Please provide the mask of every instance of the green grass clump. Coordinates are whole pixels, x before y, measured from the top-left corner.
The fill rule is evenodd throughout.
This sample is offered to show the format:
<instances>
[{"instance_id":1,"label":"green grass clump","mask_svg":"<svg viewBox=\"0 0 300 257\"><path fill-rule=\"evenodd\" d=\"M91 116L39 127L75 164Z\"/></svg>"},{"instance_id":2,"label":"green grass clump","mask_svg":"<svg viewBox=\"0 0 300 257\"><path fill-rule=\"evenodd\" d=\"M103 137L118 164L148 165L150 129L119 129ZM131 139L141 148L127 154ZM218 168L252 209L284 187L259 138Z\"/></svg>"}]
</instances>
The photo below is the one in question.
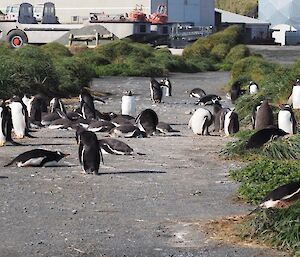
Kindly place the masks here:
<instances>
[{"instance_id":1,"label":"green grass clump","mask_svg":"<svg viewBox=\"0 0 300 257\"><path fill-rule=\"evenodd\" d=\"M299 202L287 209L278 210L273 210L269 209L258 212L255 216L253 215L239 226L240 230L241 236L245 238L251 239L255 238L266 243L276 246L282 250L287 250L291 252L292 256L300 256L300 215L299 217L300 209L300 202Z\"/></svg>"},{"instance_id":2,"label":"green grass clump","mask_svg":"<svg viewBox=\"0 0 300 257\"><path fill-rule=\"evenodd\" d=\"M239 189L238 193L238 197L250 203L257 204L265 197L267 193L282 185L286 184L290 182L299 180L300 176L300 167L298 162L294 161L284 161L272 160L264 158L250 163L244 168L236 170L231 170L230 175L233 179L238 181L242 183Z\"/></svg>"},{"instance_id":3,"label":"green grass clump","mask_svg":"<svg viewBox=\"0 0 300 257\"><path fill-rule=\"evenodd\" d=\"M300 159L300 134L298 134L282 137L268 142L260 148L256 149L245 149L246 145L249 139L255 132L253 129L248 131L240 132L236 134L237 140L233 142L229 142L224 149L222 149L221 153L225 158L236 159L247 161L252 160L259 158L267 158L277 160L296 160Z\"/></svg>"},{"instance_id":4,"label":"green grass clump","mask_svg":"<svg viewBox=\"0 0 300 257\"><path fill-rule=\"evenodd\" d=\"M63 57L68 57L72 56L72 55L68 48L65 46L61 44L56 42L52 42L41 46L40 48L47 54L52 58Z\"/></svg>"}]
</instances>

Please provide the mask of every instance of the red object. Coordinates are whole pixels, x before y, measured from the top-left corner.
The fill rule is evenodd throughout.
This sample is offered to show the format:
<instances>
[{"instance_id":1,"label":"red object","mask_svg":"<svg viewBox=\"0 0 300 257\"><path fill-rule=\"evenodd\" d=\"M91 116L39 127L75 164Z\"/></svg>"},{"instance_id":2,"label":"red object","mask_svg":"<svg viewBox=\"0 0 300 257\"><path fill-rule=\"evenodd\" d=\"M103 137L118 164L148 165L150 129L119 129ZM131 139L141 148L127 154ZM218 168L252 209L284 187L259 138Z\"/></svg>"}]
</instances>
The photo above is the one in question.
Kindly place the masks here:
<instances>
[{"instance_id":1,"label":"red object","mask_svg":"<svg viewBox=\"0 0 300 257\"><path fill-rule=\"evenodd\" d=\"M136 6L136 8L130 13L129 14L129 18L131 21L142 22L147 22L147 18L146 14L142 11L142 5L139 9L138 6Z\"/></svg>"},{"instance_id":2,"label":"red object","mask_svg":"<svg viewBox=\"0 0 300 257\"><path fill-rule=\"evenodd\" d=\"M149 20L151 23L156 24L164 24L168 22L167 9L168 8L164 5L159 5L157 9L157 12L150 15Z\"/></svg>"}]
</instances>

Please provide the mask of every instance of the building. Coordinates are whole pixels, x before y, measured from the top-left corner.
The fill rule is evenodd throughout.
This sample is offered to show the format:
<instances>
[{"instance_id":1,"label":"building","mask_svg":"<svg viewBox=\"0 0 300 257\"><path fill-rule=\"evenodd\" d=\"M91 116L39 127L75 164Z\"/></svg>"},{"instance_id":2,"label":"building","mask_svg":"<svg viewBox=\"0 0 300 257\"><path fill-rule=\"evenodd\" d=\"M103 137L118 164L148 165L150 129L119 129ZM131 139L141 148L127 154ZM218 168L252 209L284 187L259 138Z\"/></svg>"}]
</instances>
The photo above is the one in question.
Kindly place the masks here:
<instances>
[{"instance_id":1,"label":"building","mask_svg":"<svg viewBox=\"0 0 300 257\"><path fill-rule=\"evenodd\" d=\"M300 0L259 0L259 19L261 19L270 22L273 33L272 35L276 43L283 45L293 45L300 44L300 30L299 32L300 24Z\"/></svg>"},{"instance_id":2,"label":"building","mask_svg":"<svg viewBox=\"0 0 300 257\"><path fill-rule=\"evenodd\" d=\"M101 0L51 0L56 6L56 13L61 23L80 23L88 19L90 13L103 13L111 16L128 13L137 8L141 8L148 15L157 11L158 5L163 5L167 6L167 11L169 22L188 22L193 23L197 26L214 26L214 0L125 0L111 0L113 1ZM40 4L47 1L37 0L31 0L27 1L17 0L0 0L0 11L5 12L7 5L18 4L24 2L28 2L33 5Z\"/></svg>"},{"instance_id":3,"label":"building","mask_svg":"<svg viewBox=\"0 0 300 257\"><path fill-rule=\"evenodd\" d=\"M216 21L216 26L220 29L227 27L231 25L240 25L243 27L244 31L244 39L245 43L267 43L271 38L270 31L269 26L270 28L270 23L268 22L240 15L230 12L219 9L216 8Z\"/></svg>"}]
</instances>

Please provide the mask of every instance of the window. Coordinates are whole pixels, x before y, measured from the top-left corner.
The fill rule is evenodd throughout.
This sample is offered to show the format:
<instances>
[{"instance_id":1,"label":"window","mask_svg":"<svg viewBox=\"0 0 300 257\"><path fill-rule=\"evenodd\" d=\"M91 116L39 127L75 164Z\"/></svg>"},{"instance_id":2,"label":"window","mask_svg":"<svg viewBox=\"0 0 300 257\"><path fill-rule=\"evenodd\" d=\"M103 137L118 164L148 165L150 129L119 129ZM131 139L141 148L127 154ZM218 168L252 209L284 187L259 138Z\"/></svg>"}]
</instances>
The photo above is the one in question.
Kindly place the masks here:
<instances>
[{"instance_id":1,"label":"window","mask_svg":"<svg viewBox=\"0 0 300 257\"><path fill-rule=\"evenodd\" d=\"M140 25L140 33L146 33L146 25Z\"/></svg>"}]
</instances>

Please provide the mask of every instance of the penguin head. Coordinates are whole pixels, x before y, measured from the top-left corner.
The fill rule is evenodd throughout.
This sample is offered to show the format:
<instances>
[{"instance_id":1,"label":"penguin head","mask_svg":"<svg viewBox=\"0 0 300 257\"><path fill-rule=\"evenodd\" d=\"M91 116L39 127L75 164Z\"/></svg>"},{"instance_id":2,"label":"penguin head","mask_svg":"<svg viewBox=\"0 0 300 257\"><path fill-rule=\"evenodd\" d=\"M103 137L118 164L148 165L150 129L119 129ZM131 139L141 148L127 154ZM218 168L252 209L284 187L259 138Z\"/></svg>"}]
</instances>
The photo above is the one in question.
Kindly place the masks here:
<instances>
[{"instance_id":1,"label":"penguin head","mask_svg":"<svg viewBox=\"0 0 300 257\"><path fill-rule=\"evenodd\" d=\"M59 160L65 157L71 155L69 154L63 153L59 151L56 151L56 154Z\"/></svg>"}]
</instances>

